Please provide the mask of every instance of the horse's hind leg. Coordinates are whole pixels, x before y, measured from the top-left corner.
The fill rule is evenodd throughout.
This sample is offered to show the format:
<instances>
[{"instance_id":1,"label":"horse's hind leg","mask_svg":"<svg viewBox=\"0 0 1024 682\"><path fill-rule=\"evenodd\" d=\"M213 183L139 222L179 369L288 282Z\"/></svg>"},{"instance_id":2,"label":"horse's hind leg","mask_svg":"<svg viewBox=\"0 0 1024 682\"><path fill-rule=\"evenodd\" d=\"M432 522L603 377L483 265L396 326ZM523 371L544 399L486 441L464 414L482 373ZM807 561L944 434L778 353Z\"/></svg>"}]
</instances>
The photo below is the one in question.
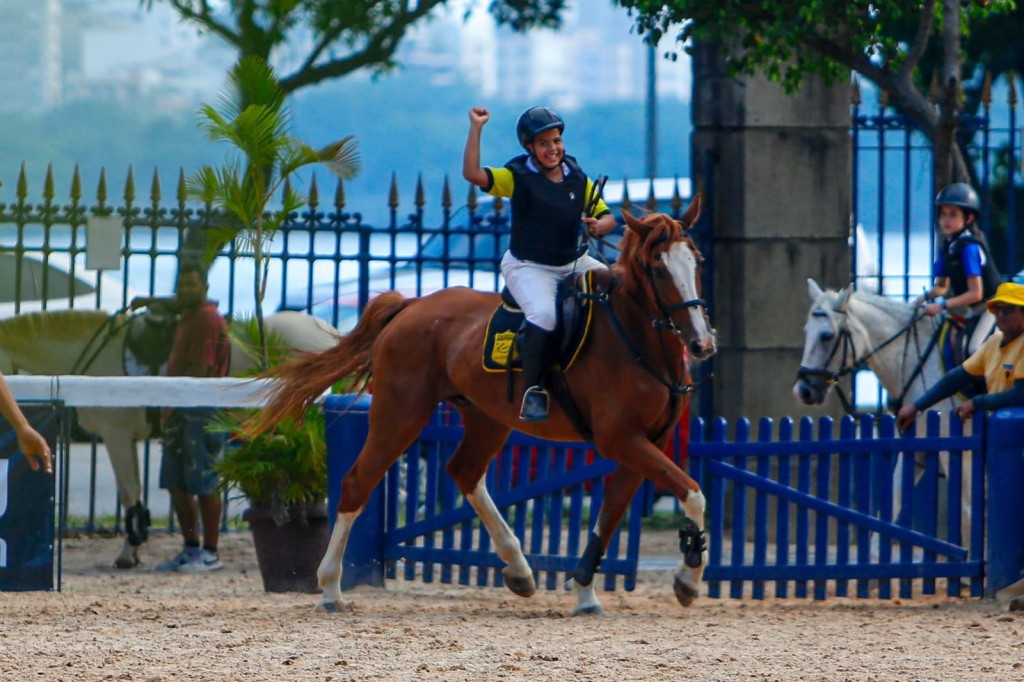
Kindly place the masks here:
<instances>
[{"instance_id":1,"label":"horse's hind leg","mask_svg":"<svg viewBox=\"0 0 1024 682\"><path fill-rule=\"evenodd\" d=\"M381 390L374 395L370 410L370 428L366 442L352 467L343 477L337 515L327 549L317 571L319 585L324 592L316 607L316 611L335 612L341 609L341 584L344 552L352 526L362 510L374 488L384 476L388 469L416 438L435 406L424 400L417 407L413 398L408 402L391 398Z\"/></svg>"},{"instance_id":2,"label":"horse's hind leg","mask_svg":"<svg viewBox=\"0 0 1024 682\"><path fill-rule=\"evenodd\" d=\"M485 474L490 461L507 439L510 429L470 407L460 407L465 429L465 435L447 464L447 470L478 515L493 541L498 555L507 565L501 570L504 581L509 590L522 597L530 597L536 592L536 585L532 571L522 552L521 545L494 503L485 486Z\"/></svg>"}]
</instances>

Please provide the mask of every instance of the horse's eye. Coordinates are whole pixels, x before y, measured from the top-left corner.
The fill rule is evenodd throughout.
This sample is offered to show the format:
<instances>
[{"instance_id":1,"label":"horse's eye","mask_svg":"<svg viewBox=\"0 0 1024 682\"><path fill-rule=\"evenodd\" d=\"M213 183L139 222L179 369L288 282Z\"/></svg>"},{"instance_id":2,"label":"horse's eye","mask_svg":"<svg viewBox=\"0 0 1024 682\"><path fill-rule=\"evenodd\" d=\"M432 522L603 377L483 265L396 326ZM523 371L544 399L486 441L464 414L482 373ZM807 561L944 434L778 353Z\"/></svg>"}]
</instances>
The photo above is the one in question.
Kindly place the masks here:
<instances>
[{"instance_id":1,"label":"horse's eye","mask_svg":"<svg viewBox=\"0 0 1024 682\"><path fill-rule=\"evenodd\" d=\"M834 332L830 331L822 332L820 336L823 341L831 341L835 336Z\"/></svg>"}]
</instances>

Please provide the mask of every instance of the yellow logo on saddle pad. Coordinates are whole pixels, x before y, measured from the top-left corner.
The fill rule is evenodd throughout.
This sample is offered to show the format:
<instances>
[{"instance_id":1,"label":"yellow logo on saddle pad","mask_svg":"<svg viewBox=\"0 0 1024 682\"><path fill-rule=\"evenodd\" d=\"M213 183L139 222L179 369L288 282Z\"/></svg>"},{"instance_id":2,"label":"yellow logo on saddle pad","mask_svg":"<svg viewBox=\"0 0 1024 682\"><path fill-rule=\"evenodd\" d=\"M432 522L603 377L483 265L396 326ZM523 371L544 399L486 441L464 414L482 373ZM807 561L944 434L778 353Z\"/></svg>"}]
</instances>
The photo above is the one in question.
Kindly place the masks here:
<instances>
[{"instance_id":1,"label":"yellow logo on saddle pad","mask_svg":"<svg viewBox=\"0 0 1024 682\"><path fill-rule=\"evenodd\" d=\"M494 341L490 356L493 363L499 366L505 366L516 358L517 354L513 344L515 337L515 331L504 331L494 335Z\"/></svg>"}]
</instances>

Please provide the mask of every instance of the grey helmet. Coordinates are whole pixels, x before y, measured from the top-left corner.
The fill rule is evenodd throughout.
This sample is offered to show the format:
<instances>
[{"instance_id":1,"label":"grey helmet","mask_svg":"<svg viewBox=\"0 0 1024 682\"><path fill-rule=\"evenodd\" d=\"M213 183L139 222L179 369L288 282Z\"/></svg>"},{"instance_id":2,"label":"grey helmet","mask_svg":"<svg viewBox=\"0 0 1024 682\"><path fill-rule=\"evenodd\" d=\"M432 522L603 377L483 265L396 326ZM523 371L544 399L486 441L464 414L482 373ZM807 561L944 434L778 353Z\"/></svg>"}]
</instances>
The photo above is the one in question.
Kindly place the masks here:
<instances>
[{"instance_id":1,"label":"grey helmet","mask_svg":"<svg viewBox=\"0 0 1024 682\"><path fill-rule=\"evenodd\" d=\"M953 183L943 188L938 194L935 199L934 205L937 208L943 205L951 205L960 207L977 215L981 213L981 205L978 193L968 183Z\"/></svg>"},{"instance_id":2,"label":"grey helmet","mask_svg":"<svg viewBox=\"0 0 1024 682\"><path fill-rule=\"evenodd\" d=\"M561 134L564 130L564 121L558 113L548 107L540 106L534 106L522 113L518 120L516 127L517 137L522 147L528 151L527 144L531 142L535 136L548 130L557 128Z\"/></svg>"}]
</instances>

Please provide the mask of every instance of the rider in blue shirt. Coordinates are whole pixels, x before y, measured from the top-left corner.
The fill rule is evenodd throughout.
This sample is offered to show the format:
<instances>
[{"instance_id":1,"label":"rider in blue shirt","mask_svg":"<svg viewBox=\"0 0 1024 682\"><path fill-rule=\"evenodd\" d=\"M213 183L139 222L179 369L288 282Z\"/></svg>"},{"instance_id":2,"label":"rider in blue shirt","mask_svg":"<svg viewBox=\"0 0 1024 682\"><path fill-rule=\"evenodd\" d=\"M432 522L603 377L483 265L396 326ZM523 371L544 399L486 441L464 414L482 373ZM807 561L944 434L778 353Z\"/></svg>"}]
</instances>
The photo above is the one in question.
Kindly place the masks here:
<instances>
[{"instance_id":1,"label":"rider in blue shirt","mask_svg":"<svg viewBox=\"0 0 1024 682\"><path fill-rule=\"evenodd\" d=\"M598 198L594 203L595 186L571 156L566 155L562 138L564 120L548 107L531 107L520 116L516 129L518 140L527 153L515 157L500 168L480 167L480 146L482 128L489 119L488 109L474 106L469 112L470 127L463 160L463 176L493 196L511 198L511 230L509 248L501 261L501 271L509 290L523 311L527 322L520 350L525 389L520 416L522 420L539 421L548 418L548 393L543 387L544 359L548 337L556 325L556 288L559 281L573 272L580 273L605 266L585 252L580 240L583 228L595 235L605 235L616 227L616 222L607 206ZM589 216L584 213L593 204Z\"/></svg>"},{"instance_id":2,"label":"rider in blue shirt","mask_svg":"<svg viewBox=\"0 0 1024 682\"><path fill-rule=\"evenodd\" d=\"M935 204L938 211L938 225L944 237L938 255L933 265L934 284L921 300L928 302L923 311L931 317L949 309L966 319L966 329L970 339L966 350L971 354L991 332L995 324L995 317L986 310L984 302L993 296L1000 281L1000 276L989 254L984 238L979 231L980 200L976 191L967 183L954 183L943 188L936 197Z\"/></svg>"}]
</instances>

